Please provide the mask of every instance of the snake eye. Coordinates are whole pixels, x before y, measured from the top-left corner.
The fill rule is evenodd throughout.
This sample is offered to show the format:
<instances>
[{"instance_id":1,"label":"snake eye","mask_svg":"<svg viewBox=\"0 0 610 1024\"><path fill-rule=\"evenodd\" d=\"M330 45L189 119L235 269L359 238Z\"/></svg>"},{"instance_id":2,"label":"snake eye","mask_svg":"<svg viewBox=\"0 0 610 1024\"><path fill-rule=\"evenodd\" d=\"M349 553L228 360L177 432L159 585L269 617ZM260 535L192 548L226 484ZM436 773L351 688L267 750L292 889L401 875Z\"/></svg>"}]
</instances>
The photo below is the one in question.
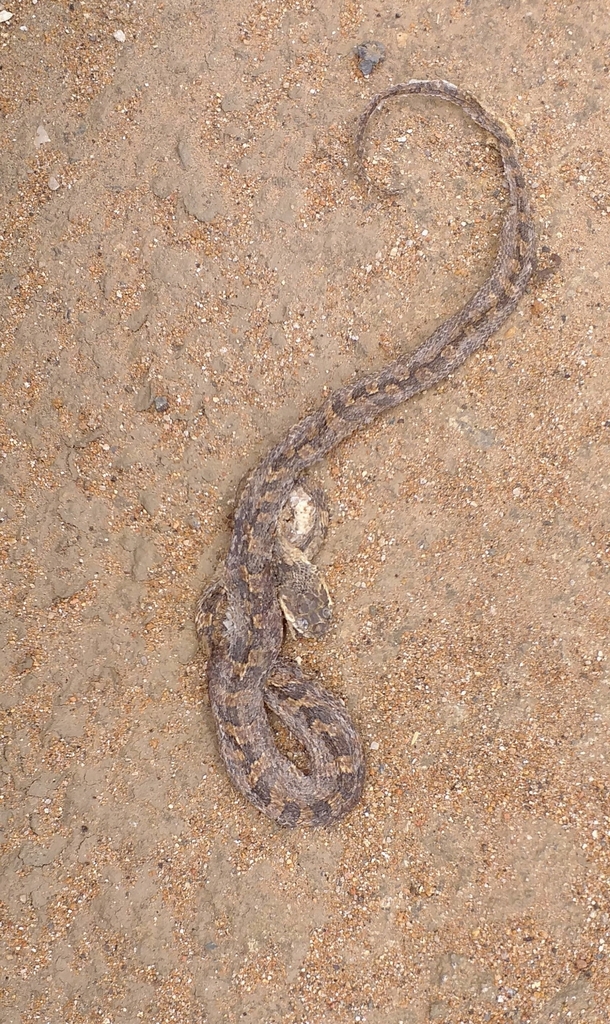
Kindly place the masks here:
<instances>
[{"instance_id":1,"label":"snake eye","mask_svg":"<svg viewBox=\"0 0 610 1024\"><path fill-rule=\"evenodd\" d=\"M331 612L330 608L326 607L325 607L321 610L321 614L322 618L327 619L327 620L331 618Z\"/></svg>"},{"instance_id":2,"label":"snake eye","mask_svg":"<svg viewBox=\"0 0 610 1024\"><path fill-rule=\"evenodd\" d=\"M300 617L295 620L295 625L298 630L302 632L306 631L309 627L309 620L305 617Z\"/></svg>"}]
</instances>

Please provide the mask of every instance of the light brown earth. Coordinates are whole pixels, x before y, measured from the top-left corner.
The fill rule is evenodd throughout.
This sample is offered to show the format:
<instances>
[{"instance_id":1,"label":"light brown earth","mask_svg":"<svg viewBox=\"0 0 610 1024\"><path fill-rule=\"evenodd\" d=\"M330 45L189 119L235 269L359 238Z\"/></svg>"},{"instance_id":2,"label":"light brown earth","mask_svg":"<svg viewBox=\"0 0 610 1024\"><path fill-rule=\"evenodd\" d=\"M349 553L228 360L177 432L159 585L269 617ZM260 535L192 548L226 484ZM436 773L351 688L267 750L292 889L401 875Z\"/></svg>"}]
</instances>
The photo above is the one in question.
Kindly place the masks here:
<instances>
[{"instance_id":1,"label":"light brown earth","mask_svg":"<svg viewBox=\"0 0 610 1024\"><path fill-rule=\"evenodd\" d=\"M4 0L14 17L0 25L2 140L2 680L2 1020L10 1024L148 1021L152 1024L424 1024L602 1024L610 1013L610 691L608 669L610 162L610 18L599 1L481 0L431 3L119 2ZM444 77L471 91L515 128L535 206L541 251L539 274L507 327L453 379L356 436L318 470L333 509L331 531L321 559L334 595L337 625L324 643L302 645L303 662L346 700L364 739L368 763L364 800L347 821L325 832L280 831L234 793L218 759L193 622L194 601L226 546L237 482L288 426L331 388L413 346L468 297L489 270L505 195L496 152L458 110L433 100L397 101L372 132L372 171L406 184L397 201L371 197L354 176L350 146L356 118L373 92L410 77ZM358 70L352 47L368 39L383 42L388 56L366 81Z\"/></svg>"}]
</instances>

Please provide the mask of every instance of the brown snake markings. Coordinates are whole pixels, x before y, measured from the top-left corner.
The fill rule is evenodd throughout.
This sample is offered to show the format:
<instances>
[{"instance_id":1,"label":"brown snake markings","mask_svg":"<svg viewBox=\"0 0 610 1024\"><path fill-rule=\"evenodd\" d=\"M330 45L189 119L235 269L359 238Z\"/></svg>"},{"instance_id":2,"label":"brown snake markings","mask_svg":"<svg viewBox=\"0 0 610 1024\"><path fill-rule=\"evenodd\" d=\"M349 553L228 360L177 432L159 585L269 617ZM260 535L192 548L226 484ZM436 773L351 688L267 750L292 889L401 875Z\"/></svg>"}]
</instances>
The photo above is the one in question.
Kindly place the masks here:
<instances>
[{"instance_id":1,"label":"brown snake markings","mask_svg":"<svg viewBox=\"0 0 610 1024\"><path fill-rule=\"evenodd\" d=\"M413 81L393 87L373 98L360 118L354 146L362 169L364 138L369 118L387 98L412 93L443 98L461 107L473 120L497 139L509 192L509 204L500 235L498 251L489 278L463 308L438 327L412 354L404 354L381 370L335 391L315 412L298 421L248 476L235 514L232 538L222 575L209 586L197 605L196 626L209 645L208 674L210 701L217 730L220 753L233 784L258 808L281 825L328 825L345 815L359 801L364 779L364 758L358 735L342 703L300 672L296 664L282 660L283 620L276 593L273 571L274 538L278 519L294 487L305 471L347 437L382 413L453 374L470 354L482 346L515 309L527 286L535 261L535 234L513 134L506 125L486 112L475 98L445 81ZM265 708L272 710L304 746L311 766L308 775L300 771L278 750Z\"/></svg>"}]
</instances>

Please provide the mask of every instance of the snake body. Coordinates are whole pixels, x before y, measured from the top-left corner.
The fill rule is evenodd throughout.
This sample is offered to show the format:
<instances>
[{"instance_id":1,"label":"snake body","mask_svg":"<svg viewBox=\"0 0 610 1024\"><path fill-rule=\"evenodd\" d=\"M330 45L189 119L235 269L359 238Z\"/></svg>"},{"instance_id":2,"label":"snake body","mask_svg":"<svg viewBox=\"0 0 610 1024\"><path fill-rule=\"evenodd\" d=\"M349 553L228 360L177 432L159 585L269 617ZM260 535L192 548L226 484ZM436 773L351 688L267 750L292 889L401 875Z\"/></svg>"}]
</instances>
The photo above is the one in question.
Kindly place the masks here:
<instances>
[{"instance_id":1,"label":"snake body","mask_svg":"<svg viewBox=\"0 0 610 1024\"><path fill-rule=\"evenodd\" d=\"M298 421L249 474L236 510L229 550L222 572L201 596L195 616L198 633L207 640L209 696L222 760L233 783L250 802L281 826L328 825L345 815L359 801L364 779L364 756L357 732L343 704L281 655L284 627L273 564L277 521L304 472L357 430L384 412L448 377L500 327L522 298L535 265L535 233L525 184L512 132L502 121L490 115L473 96L444 81L412 81L392 87L373 98L359 119L354 147L361 169L364 165L364 140L369 119L386 99L414 93L440 98L457 105L497 140L510 197L491 274L461 310L444 321L412 354L404 354L378 371L336 390L311 414ZM309 772L302 772L278 749L267 711L273 711L304 747L309 759Z\"/></svg>"}]
</instances>

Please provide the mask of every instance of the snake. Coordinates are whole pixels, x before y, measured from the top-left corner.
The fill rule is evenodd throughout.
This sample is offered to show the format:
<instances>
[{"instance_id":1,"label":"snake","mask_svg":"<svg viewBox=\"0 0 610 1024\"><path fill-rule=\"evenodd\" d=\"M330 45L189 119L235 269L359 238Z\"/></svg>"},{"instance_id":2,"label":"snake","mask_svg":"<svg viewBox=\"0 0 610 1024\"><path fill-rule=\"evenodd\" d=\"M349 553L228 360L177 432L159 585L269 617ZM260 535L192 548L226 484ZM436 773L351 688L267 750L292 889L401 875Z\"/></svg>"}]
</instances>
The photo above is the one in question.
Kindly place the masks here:
<instances>
[{"instance_id":1,"label":"snake","mask_svg":"<svg viewBox=\"0 0 610 1024\"><path fill-rule=\"evenodd\" d=\"M500 328L522 299L536 264L536 236L527 190L512 129L501 119L490 114L473 95L444 80L415 80L393 85L372 98L357 122L354 145L358 170L366 176L365 147L367 128L374 113L391 98L416 94L440 99L456 105L497 141L509 197L490 274L459 311L448 317L415 350L331 392L315 411L297 421L248 474L236 504L229 547L224 562L197 602L195 620L198 637L207 644L207 683L220 756L231 782L252 805L280 826L330 826L348 814L360 801L365 779L365 759L359 734L342 700L300 669L300 658L290 660L282 654L286 621L297 636L321 638L331 622L331 604L326 585L311 563L307 527L300 529L298 519L308 519L307 505L320 505L304 484L305 472L347 438L385 412L449 377ZM275 715L304 751L308 764L302 768L278 746Z\"/></svg>"}]
</instances>

